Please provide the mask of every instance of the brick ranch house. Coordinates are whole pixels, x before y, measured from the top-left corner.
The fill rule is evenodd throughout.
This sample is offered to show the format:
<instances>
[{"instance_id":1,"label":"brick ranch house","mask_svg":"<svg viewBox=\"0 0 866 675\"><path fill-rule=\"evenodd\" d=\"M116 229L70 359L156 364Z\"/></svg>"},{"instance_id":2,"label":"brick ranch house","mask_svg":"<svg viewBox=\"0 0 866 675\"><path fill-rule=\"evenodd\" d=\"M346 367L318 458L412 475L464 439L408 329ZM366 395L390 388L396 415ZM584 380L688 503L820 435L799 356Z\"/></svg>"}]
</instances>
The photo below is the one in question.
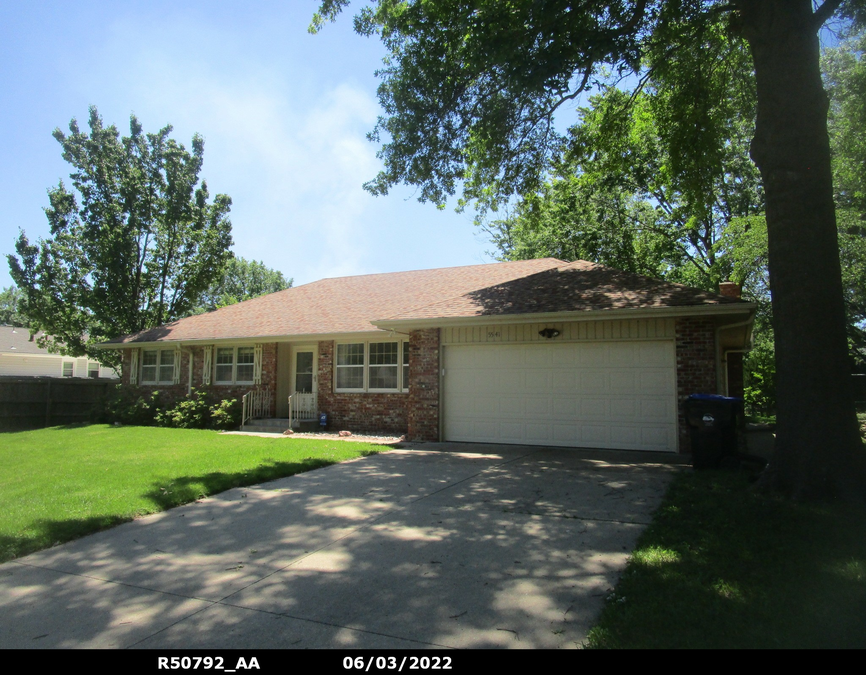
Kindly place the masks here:
<instances>
[{"instance_id":1,"label":"brick ranch house","mask_svg":"<svg viewBox=\"0 0 866 675\"><path fill-rule=\"evenodd\" d=\"M182 398L193 386L224 398L257 391L264 402L263 417L288 417L290 395L312 396L314 409L328 414L330 429L405 434L409 440L486 442L688 452L688 434L681 403L692 392L742 395L742 354L749 346L755 305L741 300L735 284L723 284L720 295L619 271L583 261L569 263L549 258L461 267L324 279L112 340L103 347L123 350L122 383Z\"/></svg>"}]
</instances>

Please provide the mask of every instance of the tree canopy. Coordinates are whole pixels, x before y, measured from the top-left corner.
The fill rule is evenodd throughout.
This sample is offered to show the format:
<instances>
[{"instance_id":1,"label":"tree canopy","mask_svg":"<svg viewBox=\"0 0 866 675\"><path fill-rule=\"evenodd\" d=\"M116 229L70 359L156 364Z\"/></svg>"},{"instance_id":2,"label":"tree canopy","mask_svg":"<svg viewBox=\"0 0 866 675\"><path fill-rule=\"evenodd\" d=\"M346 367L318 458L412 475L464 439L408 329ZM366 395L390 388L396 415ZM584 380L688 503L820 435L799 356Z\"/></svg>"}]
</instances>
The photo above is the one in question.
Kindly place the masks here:
<instances>
[{"instance_id":1,"label":"tree canopy","mask_svg":"<svg viewBox=\"0 0 866 675\"><path fill-rule=\"evenodd\" d=\"M23 326L25 322L24 318L21 314L18 307L21 297L21 293L15 286L11 286L0 290L0 325L4 325Z\"/></svg>"},{"instance_id":2,"label":"tree canopy","mask_svg":"<svg viewBox=\"0 0 866 675\"><path fill-rule=\"evenodd\" d=\"M210 311L232 304L289 288L292 286L293 280L285 278L282 272L269 268L262 261L247 260L241 257L233 257L228 263L221 277L203 294L201 303L193 313Z\"/></svg>"},{"instance_id":3,"label":"tree canopy","mask_svg":"<svg viewBox=\"0 0 866 675\"><path fill-rule=\"evenodd\" d=\"M693 177L681 189L696 195L708 185L709 176L676 168L690 163L715 169L724 155L704 156L724 148L713 136L720 126L713 114L721 90L732 100L737 81L718 68L746 55L755 73L755 119L749 154L760 172L765 195L769 270L774 315L778 393L776 450L762 485L799 497L864 499L866 464L853 404L827 124L827 100L820 74L818 32L832 16L864 18L865 0L827 0L814 7L811 0L629 0L572 2L568 0L444 0L440 2L380 0L360 9L354 23L359 34L379 36L389 51L380 75L379 99L384 111L370 137L381 144L382 171L366 187L375 194L386 194L391 186L402 183L418 186L420 198L441 205L461 187L463 199L494 210L515 196L538 192L564 140L554 124L556 112L588 90L620 77L651 75L669 90L672 118L661 125L674 173ZM314 31L337 16L349 0L323 0L310 28Z\"/></svg>"},{"instance_id":4,"label":"tree canopy","mask_svg":"<svg viewBox=\"0 0 866 675\"><path fill-rule=\"evenodd\" d=\"M95 107L90 107L89 134L81 130L75 118L70 122L68 135L57 128L53 134L62 147L62 157L72 165L71 190L62 181L48 192L50 206L45 209L51 236L32 245L23 230L16 243L16 255L8 255L11 274L22 294L20 308L32 329L45 331L49 347L75 355L88 354L106 361L112 354L94 351L94 343L162 324L184 315L199 303L202 294L221 274L231 255L230 197L220 194L210 201L206 183L198 180L203 161L204 141L199 135L193 136L191 152L170 137L171 125L147 135L134 115L130 119L130 135L122 138L115 126L105 126Z\"/></svg>"}]
</instances>

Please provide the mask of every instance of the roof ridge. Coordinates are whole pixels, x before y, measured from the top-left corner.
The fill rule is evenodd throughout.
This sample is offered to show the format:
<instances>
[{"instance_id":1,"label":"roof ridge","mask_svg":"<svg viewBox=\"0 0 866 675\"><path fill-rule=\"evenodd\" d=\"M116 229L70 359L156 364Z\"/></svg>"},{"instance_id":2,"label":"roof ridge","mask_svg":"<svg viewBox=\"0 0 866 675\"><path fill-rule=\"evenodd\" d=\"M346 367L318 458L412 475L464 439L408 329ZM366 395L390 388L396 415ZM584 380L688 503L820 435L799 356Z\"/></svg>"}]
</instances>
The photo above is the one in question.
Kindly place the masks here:
<instances>
[{"instance_id":1,"label":"roof ridge","mask_svg":"<svg viewBox=\"0 0 866 675\"><path fill-rule=\"evenodd\" d=\"M327 281L331 281L343 279L353 279L365 277L382 276L387 276L401 274L412 274L426 272L436 272L460 269L464 269L477 268L498 265L513 265L533 263L543 260L548 260L560 263L567 263L552 256L542 258L536 258L521 260L515 260L497 261L467 265L458 265L446 267L439 267L414 270L409 270L386 272L376 272L364 274L352 275L348 275L337 277L327 277L292 288L299 288Z\"/></svg>"}]
</instances>

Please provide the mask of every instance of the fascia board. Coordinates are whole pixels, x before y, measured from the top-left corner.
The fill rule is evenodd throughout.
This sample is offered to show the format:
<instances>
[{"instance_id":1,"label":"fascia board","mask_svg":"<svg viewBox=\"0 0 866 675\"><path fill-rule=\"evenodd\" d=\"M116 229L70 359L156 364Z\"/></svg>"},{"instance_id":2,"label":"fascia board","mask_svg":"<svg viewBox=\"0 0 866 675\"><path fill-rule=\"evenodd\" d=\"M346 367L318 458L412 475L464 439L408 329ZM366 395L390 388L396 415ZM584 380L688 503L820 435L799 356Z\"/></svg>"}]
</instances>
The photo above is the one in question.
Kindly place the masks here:
<instances>
[{"instance_id":1,"label":"fascia board","mask_svg":"<svg viewBox=\"0 0 866 675\"><path fill-rule=\"evenodd\" d=\"M407 320L378 320L371 323L384 330L405 330L435 327L445 327L475 325L510 324L519 324L553 322L595 321L600 320L659 318L674 318L692 316L708 316L751 315L758 306L754 303L737 303L722 305L708 305L662 308L592 310L569 312L551 312L527 314L499 315L489 315L465 317L430 318Z\"/></svg>"}]
</instances>

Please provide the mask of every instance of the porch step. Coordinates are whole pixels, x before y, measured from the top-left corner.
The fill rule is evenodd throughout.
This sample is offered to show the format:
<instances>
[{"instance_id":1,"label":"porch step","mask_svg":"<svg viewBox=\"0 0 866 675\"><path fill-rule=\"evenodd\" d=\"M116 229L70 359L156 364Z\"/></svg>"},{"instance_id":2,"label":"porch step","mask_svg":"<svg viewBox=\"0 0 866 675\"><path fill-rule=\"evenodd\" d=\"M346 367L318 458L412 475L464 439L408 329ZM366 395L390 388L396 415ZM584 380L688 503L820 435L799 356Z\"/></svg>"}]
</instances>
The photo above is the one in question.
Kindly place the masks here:
<instances>
[{"instance_id":1,"label":"porch step","mask_svg":"<svg viewBox=\"0 0 866 675\"><path fill-rule=\"evenodd\" d=\"M249 420L243 425L242 430L263 433L282 433L289 428L289 418L264 418L262 419L253 419Z\"/></svg>"}]
</instances>

